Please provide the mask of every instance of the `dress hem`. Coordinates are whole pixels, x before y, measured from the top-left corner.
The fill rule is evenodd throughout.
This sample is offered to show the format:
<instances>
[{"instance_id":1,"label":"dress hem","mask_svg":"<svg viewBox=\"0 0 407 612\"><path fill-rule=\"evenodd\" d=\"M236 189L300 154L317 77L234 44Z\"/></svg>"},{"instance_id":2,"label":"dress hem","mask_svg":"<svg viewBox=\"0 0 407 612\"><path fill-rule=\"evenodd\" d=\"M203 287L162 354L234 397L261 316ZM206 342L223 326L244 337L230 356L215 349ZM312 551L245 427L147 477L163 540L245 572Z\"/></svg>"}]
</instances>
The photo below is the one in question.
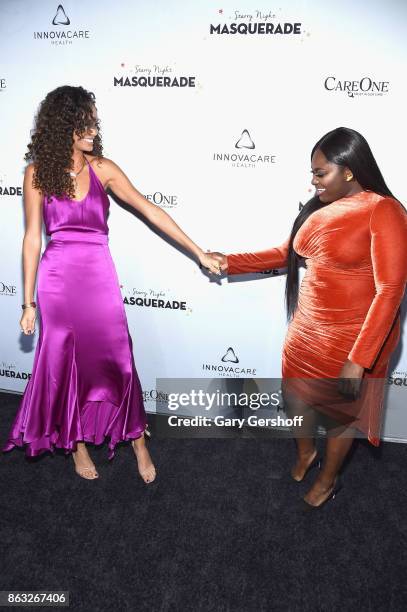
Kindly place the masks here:
<instances>
[{"instance_id":1,"label":"dress hem","mask_svg":"<svg viewBox=\"0 0 407 612\"><path fill-rule=\"evenodd\" d=\"M54 454L56 450L65 450L66 455L75 451L77 443L84 442L93 444L97 446L104 444L108 441L108 460L114 459L115 453L115 447L120 443L129 441L140 438L147 429L147 424L141 429L128 433L125 437L112 440L109 434L104 434L102 439L95 436L97 435L86 435L71 442L67 445L58 443L58 432L45 436L49 445L38 448L32 448L36 441L24 441L22 432L19 438L10 439L2 449L3 453L9 452L15 449L16 447L24 449L27 458L35 458L47 452Z\"/></svg>"}]
</instances>

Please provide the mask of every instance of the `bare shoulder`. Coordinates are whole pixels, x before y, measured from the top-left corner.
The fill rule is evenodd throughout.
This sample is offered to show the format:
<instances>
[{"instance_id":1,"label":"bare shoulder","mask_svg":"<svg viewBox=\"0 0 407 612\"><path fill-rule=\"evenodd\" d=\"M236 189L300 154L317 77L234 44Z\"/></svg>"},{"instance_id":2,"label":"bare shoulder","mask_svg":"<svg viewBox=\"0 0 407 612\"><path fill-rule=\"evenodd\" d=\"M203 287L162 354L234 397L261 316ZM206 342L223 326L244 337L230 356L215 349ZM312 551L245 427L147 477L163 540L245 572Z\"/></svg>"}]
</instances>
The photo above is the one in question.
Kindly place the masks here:
<instances>
[{"instance_id":1,"label":"bare shoulder","mask_svg":"<svg viewBox=\"0 0 407 612\"><path fill-rule=\"evenodd\" d=\"M115 175L121 169L113 161L108 158L99 156L86 155L86 157L92 166L98 177L106 188L109 182Z\"/></svg>"},{"instance_id":2,"label":"bare shoulder","mask_svg":"<svg viewBox=\"0 0 407 612\"><path fill-rule=\"evenodd\" d=\"M35 175L35 163L30 163L25 167L24 178L24 189L25 193L31 193L32 195L37 194L39 198L41 194L40 190L35 187L33 183Z\"/></svg>"},{"instance_id":3,"label":"bare shoulder","mask_svg":"<svg viewBox=\"0 0 407 612\"><path fill-rule=\"evenodd\" d=\"M34 163L29 163L26 167L25 169L24 176L27 179L32 180L34 176L35 171L35 167Z\"/></svg>"},{"instance_id":4,"label":"bare shoulder","mask_svg":"<svg viewBox=\"0 0 407 612\"><path fill-rule=\"evenodd\" d=\"M107 172L112 170L118 168L117 164L116 164L110 159L102 156L98 156L86 155L87 160L89 161L94 169L96 168L102 171Z\"/></svg>"}]
</instances>

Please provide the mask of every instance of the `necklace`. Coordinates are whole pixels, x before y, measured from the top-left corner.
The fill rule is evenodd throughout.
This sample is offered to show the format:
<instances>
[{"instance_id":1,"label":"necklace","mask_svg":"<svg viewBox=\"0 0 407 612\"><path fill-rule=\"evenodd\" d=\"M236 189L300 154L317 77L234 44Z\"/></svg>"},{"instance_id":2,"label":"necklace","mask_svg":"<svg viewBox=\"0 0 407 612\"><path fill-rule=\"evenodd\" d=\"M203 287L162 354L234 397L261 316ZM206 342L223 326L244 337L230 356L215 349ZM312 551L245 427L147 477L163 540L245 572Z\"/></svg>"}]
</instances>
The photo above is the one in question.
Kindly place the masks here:
<instances>
[{"instance_id":1,"label":"necklace","mask_svg":"<svg viewBox=\"0 0 407 612\"><path fill-rule=\"evenodd\" d=\"M83 163L79 171L77 172L71 171L69 172L70 176L76 180L76 178L82 171L84 167L86 162L86 159L83 155Z\"/></svg>"}]
</instances>

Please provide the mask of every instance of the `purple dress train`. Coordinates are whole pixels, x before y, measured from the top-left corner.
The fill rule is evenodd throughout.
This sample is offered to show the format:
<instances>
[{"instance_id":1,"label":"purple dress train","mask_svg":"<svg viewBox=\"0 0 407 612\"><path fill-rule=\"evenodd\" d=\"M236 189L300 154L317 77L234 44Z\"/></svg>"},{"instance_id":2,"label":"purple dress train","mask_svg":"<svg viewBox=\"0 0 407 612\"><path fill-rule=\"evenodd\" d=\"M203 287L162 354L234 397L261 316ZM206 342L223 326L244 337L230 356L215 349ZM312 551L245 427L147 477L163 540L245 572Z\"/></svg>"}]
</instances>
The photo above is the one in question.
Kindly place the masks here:
<instances>
[{"instance_id":1,"label":"purple dress train","mask_svg":"<svg viewBox=\"0 0 407 612\"><path fill-rule=\"evenodd\" d=\"M146 418L139 379L134 364L131 341L117 275L108 246L107 216L109 200L98 177L88 162L90 186L87 196L81 201L53 198L48 202L44 198L43 211L46 233L52 235L40 261L38 272L37 303L41 318L40 332L35 354L31 379L28 383L4 450L10 450L16 446L26 446L26 455L34 456L57 447L70 451L76 449L76 442L83 441L99 444L109 437L109 459L113 457L115 447L118 442L139 437L146 428Z\"/></svg>"}]
</instances>

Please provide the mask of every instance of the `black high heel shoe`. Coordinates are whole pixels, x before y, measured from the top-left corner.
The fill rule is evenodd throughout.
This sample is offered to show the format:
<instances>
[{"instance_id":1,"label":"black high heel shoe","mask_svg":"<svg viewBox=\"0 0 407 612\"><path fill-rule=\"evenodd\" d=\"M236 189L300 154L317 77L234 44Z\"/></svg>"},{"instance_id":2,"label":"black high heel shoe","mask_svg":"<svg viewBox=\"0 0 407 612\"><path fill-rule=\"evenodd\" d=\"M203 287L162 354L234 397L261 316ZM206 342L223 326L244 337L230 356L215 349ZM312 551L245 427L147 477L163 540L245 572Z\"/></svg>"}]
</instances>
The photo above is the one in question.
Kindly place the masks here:
<instances>
[{"instance_id":1,"label":"black high heel shoe","mask_svg":"<svg viewBox=\"0 0 407 612\"><path fill-rule=\"evenodd\" d=\"M298 482L302 482L305 478L306 476L313 468L318 467L319 470L321 467L322 459L317 450L315 457L307 468L301 480L295 479L291 474L291 477L294 481Z\"/></svg>"},{"instance_id":2,"label":"black high heel shoe","mask_svg":"<svg viewBox=\"0 0 407 612\"><path fill-rule=\"evenodd\" d=\"M306 502L304 498L301 499L302 504L301 505L303 512L307 512L311 510L316 510L321 508L330 500L335 498L339 491L343 488L343 484L340 476L337 476L332 492L330 494L320 505L316 506L310 504Z\"/></svg>"}]
</instances>

